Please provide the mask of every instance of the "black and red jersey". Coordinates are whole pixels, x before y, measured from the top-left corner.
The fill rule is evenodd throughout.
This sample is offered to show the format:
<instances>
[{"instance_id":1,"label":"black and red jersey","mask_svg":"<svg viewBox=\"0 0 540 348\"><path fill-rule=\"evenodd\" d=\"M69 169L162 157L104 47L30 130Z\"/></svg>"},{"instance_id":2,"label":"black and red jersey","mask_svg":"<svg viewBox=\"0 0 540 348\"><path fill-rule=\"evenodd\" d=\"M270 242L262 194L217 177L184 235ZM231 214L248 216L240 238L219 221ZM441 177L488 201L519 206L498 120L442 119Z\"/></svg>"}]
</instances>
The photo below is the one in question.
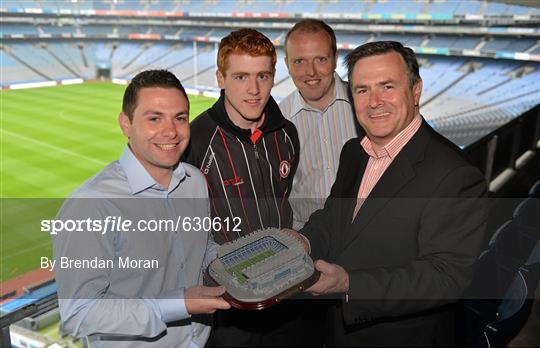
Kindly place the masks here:
<instances>
[{"instance_id":1,"label":"black and red jersey","mask_svg":"<svg viewBox=\"0 0 540 348\"><path fill-rule=\"evenodd\" d=\"M213 217L219 217L221 221L221 229L213 232L216 243L222 244L261 228L273 227L282 228L292 226L292 210L288 200L294 174L298 164L299 142L295 126L284 118L274 99L270 98L264 110L265 120L258 132L239 128L229 119L225 109L223 92L215 104L196 118L191 124L191 141L183 160L199 168L205 177L208 185L212 213Z\"/></svg>"}]
</instances>

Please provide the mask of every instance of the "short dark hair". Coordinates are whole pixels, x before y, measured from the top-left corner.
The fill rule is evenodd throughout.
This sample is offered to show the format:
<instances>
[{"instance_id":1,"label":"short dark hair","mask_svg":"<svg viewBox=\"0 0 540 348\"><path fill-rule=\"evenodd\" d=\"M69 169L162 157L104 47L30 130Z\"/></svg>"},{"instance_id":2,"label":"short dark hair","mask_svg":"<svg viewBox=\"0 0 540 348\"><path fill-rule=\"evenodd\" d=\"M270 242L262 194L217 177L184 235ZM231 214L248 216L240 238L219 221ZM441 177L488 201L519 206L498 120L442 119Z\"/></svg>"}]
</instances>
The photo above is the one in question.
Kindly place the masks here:
<instances>
[{"instance_id":1,"label":"short dark hair","mask_svg":"<svg viewBox=\"0 0 540 348\"><path fill-rule=\"evenodd\" d=\"M187 95L183 86L176 76L172 73L166 70L146 70L136 75L131 81L125 91L123 98L122 110L128 117L131 122L133 118L133 113L137 105L137 99L139 90L143 88L159 87L164 88L172 88L177 89L188 99Z\"/></svg>"},{"instance_id":2,"label":"short dark hair","mask_svg":"<svg viewBox=\"0 0 540 348\"><path fill-rule=\"evenodd\" d=\"M395 52L401 55L406 65L411 88L413 88L421 79L419 72L419 65L415 53L411 48L403 46L400 42L394 41L378 41L376 42L370 42L359 46L348 54L345 59L345 63L348 69L348 75L349 83L352 89L352 74L354 67L358 60L371 56L382 55L391 52Z\"/></svg>"},{"instance_id":3,"label":"short dark hair","mask_svg":"<svg viewBox=\"0 0 540 348\"><path fill-rule=\"evenodd\" d=\"M287 53L287 43L291 34L295 32L315 33L320 32L325 32L329 35L331 42L331 48L334 55L337 53L337 42L334 30L328 25L324 22L320 20L314 19L305 19L296 23L287 33L285 37L284 48Z\"/></svg>"}]
</instances>

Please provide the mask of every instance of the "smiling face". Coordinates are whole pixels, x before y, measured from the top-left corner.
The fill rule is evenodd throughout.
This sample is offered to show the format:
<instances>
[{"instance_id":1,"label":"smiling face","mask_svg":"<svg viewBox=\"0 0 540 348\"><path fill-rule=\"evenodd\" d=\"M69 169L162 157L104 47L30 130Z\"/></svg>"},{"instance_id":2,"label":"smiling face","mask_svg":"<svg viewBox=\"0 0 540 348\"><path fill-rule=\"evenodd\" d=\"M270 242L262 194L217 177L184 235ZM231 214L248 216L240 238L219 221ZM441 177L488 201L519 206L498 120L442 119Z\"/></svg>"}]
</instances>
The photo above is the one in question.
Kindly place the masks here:
<instances>
[{"instance_id":1,"label":"smiling face","mask_svg":"<svg viewBox=\"0 0 540 348\"><path fill-rule=\"evenodd\" d=\"M178 162L188 144L190 136L189 119L189 102L179 89L171 88L149 87L140 89L137 96L137 102L130 122L127 115L122 112L119 117L119 123L124 135L128 137L130 147L133 153L153 178L163 186L168 187L173 168Z\"/></svg>"},{"instance_id":2,"label":"smiling face","mask_svg":"<svg viewBox=\"0 0 540 348\"><path fill-rule=\"evenodd\" d=\"M245 129L250 129L258 126L262 119L264 109L270 97L270 92L273 86L274 72L272 61L270 56L252 56L248 54L230 54L227 58L227 68L223 75L218 69L217 74L218 83L220 88L224 89L225 97L225 107L228 115L232 122L239 127Z\"/></svg>"},{"instance_id":3,"label":"smiling face","mask_svg":"<svg viewBox=\"0 0 540 348\"><path fill-rule=\"evenodd\" d=\"M287 42L285 62L295 85L307 104L320 110L325 109L334 96L334 88L335 82L334 75L334 71L336 67L337 56L333 53L331 40L329 35L323 31L312 32L296 31L291 34Z\"/></svg>"},{"instance_id":4,"label":"smiling face","mask_svg":"<svg viewBox=\"0 0 540 348\"><path fill-rule=\"evenodd\" d=\"M405 63L400 54L391 52L359 59L354 66L351 84L356 115L357 119L366 132L370 140L378 147L383 147L408 125L419 112L419 103L422 87L422 81L411 87Z\"/></svg>"}]
</instances>

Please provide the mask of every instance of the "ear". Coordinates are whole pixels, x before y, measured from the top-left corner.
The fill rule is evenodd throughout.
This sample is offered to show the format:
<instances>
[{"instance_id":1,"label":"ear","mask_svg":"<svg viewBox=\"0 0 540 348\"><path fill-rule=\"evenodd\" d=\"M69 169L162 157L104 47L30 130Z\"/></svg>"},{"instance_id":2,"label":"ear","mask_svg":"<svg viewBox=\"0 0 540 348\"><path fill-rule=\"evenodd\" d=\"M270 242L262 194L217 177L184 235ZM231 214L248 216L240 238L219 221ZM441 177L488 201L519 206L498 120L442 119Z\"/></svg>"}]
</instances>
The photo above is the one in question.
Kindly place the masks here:
<instances>
[{"instance_id":1,"label":"ear","mask_svg":"<svg viewBox=\"0 0 540 348\"><path fill-rule=\"evenodd\" d=\"M422 85L422 80L419 80L413 88L413 94L414 98L415 106L419 106L420 99L422 90L423 83Z\"/></svg>"},{"instance_id":2,"label":"ear","mask_svg":"<svg viewBox=\"0 0 540 348\"><path fill-rule=\"evenodd\" d=\"M225 87L225 78L222 73L218 70L216 70L216 76L219 88L222 89L226 88Z\"/></svg>"},{"instance_id":3,"label":"ear","mask_svg":"<svg viewBox=\"0 0 540 348\"><path fill-rule=\"evenodd\" d=\"M284 58L284 62L287 67L288 71L289 70L288 59L287 55L285 55Z\"/></svg>"},{"instance_id":4,"label":"ear","mask_svg":"<svg viewBox=\"0 0 540 348\"><path fill-rule=\"evenodd\" d=\"M336 51L334 59L334 60L333 64L334 62L333 70L336 70L337 66L338 58L338 52Z\"/></svg>"},{"instance_id":5,"label":"ear","mask_svg":"<svg viewBox=\"0 0 540 348\"><path fill-rule=\"evenodd\" d=\"M118 122L123 134L128 138L130 137L131 123L128 116L123 112L120 112L118 118Z\"/></svg>"}]
</instances>

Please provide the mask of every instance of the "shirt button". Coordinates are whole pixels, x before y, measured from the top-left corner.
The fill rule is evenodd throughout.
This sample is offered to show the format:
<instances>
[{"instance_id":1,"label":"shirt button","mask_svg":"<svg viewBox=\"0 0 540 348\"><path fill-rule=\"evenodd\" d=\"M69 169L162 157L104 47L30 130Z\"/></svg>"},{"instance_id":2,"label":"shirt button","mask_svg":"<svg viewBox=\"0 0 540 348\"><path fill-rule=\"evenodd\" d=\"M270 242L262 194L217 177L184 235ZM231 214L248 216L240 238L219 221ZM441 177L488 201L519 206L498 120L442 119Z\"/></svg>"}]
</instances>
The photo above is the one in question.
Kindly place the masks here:
<instances>
[{"instance_id":1,"label":"shirt button","mask_svg":"<svg viewBox=\"0 0 540 348\"><path fill-rule=\"evenodd\" d=\"M183 263L180 263L180 269L182 269L183 270L185 266L185 263L181 262Z\"/></svg>"}]
</instances>

